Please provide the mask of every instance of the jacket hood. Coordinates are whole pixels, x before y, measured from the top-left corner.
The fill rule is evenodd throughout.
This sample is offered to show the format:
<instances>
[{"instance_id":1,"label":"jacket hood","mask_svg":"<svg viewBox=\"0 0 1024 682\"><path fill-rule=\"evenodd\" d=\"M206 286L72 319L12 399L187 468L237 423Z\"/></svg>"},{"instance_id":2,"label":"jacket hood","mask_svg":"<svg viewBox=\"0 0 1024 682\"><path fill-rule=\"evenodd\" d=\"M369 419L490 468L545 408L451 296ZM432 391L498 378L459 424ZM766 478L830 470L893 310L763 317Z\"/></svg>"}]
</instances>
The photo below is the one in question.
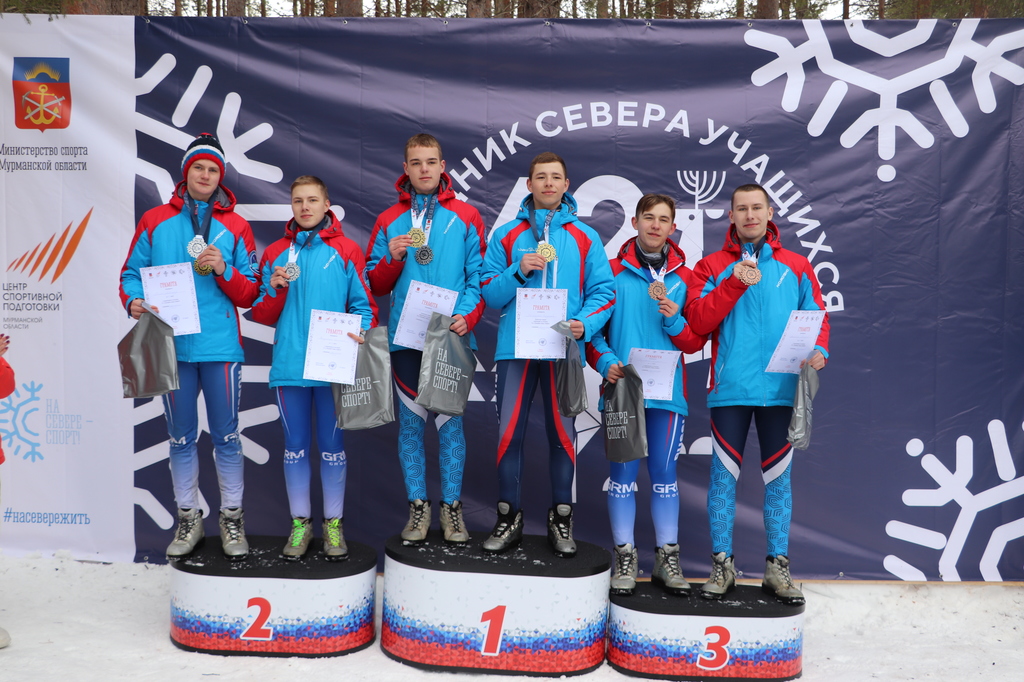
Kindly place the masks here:
<instances>
[{"instance_id":1,"label":"jacket hood","mask_svg":"<svg viewBox=\"0 0 1024 682\"><path fill-rule=\"evenodd\" d=\"M556 215L552 220L551 227L558 227L567 223L574 222L577 218L577 214L578 206L576 201L570 193L566 192L563 196L560 206L556 209ZM534 210L534 199L532 194L528 194L521 202L519 211L517 215L517 219L522 220L530 220L530 215Z\"/></svg>"},{"instance_id":2,"label":"jacket hood","mask_svg":"<svg viewBox=\"0 0 1024 682\"><path fill-rule=\"evenodd\" d=\"M685 255L681 248L670 238L666 242L669 248L667 256L667 272L673 271L686 263ZM632 237L621 246L618 255L619 259L631 265L638 270L642 270L643 268L636 255L634 245L638 237Z\"/></svg>"},{"instance_id":3,"label":"jacket hood","mask_svg":"<svg viewBox=\"0 0 1024 682\"><path fill-rule=\"evenodd\" d=\"M742 242L740 241L734 224L730 224L723 248L724 252L725 251L737 254L742 254ZM777 250L782 248L779 229L773 222L769 221L765 236L765 242L770 245L773 250Z\"/></svg>"},{"instance_id":4,"label":"jacket hood","mask_svg":"<svg viewBox=\"0 0 1024 682\"><path fill-rule=\"evenodd\" d=\"M325 242L336 236L344 236L342 225L333 212L334 211L328 210L325 217L329 218L327 227L322 228L318 231L321 237ZM294 241L297 235L301 231L294 218L287 222L285 229L285 238Z\"/></svg>"},{"instance_id":5,"label":"jacket hood","mask_svg":"<svg viewBox=\"0 0 1024 682\"><path fill-rule=\"evenodd\" d=\"M234 211L237 202L234 194L228 188L221 184L215 190L209 201L212 205L214 210L223 211ZM171 199L169 203L173 206L178 209L182 208L184 204L184 195L187 190L187 183L183 180L177 184Z\"/></svg>"},{"instance_id":6,"label":"jacket hood","mask_svg":"<svg viewBox=\"0 0 1024 682\"><path fill-rule=\"evenodd\" d=\"M399 202L407 203L411 203L412 195L416 192L413 188L409 177L406 173L398 178L395 184L395 188L399 195ZM437 192L439 202L449 200L455 198L455 193L452 187L452 182L450 177L446 172L442 172Z\"/></svg>"}]
</instances>

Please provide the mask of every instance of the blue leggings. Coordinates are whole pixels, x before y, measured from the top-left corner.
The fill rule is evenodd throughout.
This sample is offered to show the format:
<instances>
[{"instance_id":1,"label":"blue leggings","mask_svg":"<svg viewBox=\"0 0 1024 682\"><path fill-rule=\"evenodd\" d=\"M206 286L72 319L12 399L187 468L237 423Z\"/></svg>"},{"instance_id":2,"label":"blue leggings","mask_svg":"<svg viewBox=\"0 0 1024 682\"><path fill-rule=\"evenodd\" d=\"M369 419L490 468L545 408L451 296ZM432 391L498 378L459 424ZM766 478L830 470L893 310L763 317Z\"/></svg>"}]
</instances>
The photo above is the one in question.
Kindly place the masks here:
<instances>
[{"instance_id":1,"label":"blue leggings","mask_svg":"<svg viewBox=\"0 0 1024 682\"><path fill-rule=\"evenodd\" d=\"M759 407L743 406L728 406L710 409L714 453L712 458L711 479L708 494L708 511L714 553L725 552L728 556L733 554L733 533L736 510L736 488L751 419L755 421L761 453L761 467L765 488L763 514L769 556L788 555L788 544L792 510L792 495L790 477L792 447L787 438L793 408L786 406Z\"/></svg>"},{"instance_id":2,"label":"blue leggings","mask_svg":"<svg viewBox=\"0 0 1024 682\"><path fill-rule=\"evenodd\" d=\"M284 461L284 473L290 511L293 518L309 518L311 514L310 490L311 480L311 469L308 452L311 446L311 426L312 410L315 404L317 429L317 441L320 452L320 473L323 493L324 519L343 518L347 466L342 430L337 427L332 391L330 386L303 387L281 386L275 389L283 427L285 444Z\"/></svg>"},{"instance_id":3,"label":"blue leggings","mask_svg":"<svg viewBox=\"0 0 1024 682\"><path fill-rule=\"evenodd\" d=\"M676 544L678 540L679 499L676 469L679 452L682 445L685 420L683 415L665 409L647 408L645 421L648 443L647 465L652 485L651 512L654 525L657 545ZM642 459L625 463L610 463L611 477L608 490L608 506L614 545L634 544L634 527L636 512L636 481Z\"/></svg>"},{"instance_id":4,"label":"blue leggings","mask_svg":"<svg viewBox=\"0 0 1024 682\"><path fill-rule=\"evenodd\" d=\"M515 359L497 361L497 406L499 418L499 442L497 456L499 483L499 499L510 504L514 511L521 507L521 483L523 471L523 449L530 408L535 392L539 387L543 401L546 429L549 446L549 472L551 484L552 506L574 502L575 465L575 419L562 416L558 411L555 383L555 361Z\"/></svg>"},{"instance_id":5,"label":"blue leggings","mask_svg":"<svg viewBox=\"0 0 1024 682\"><path fill-rule=\"evenodd\" d=\"M408 500L427 500L426 475L426 461L424 439L427 411L424 407L415 403L417 392L422 351L408 349L391 352L392 370L399 399L399 454ZM435 420L440 446L439 459L442 501L450 504L460 499L466 452L466 445L462 417L437 414Z\"/></svg>"},{"instance_id":6,"label":"blue leggings","mask_svg":"<svg viewBox=\"0 0 1024 682\"><path fill-rule=\"evenodd\" d=\"M240 395L240 363L214 362L189 363L178 361L179 389L162 396L170 441L169 463L176 503L179 508L187 509L200 507L198 480L199 470L197 443L199 433L198 398L201 389L205 400L207 421L214 448L214 458L219 484L221 509L241 507L244 487L243 476L243 457L238 428L238 415Z\"/></svg>"}]
</instances>

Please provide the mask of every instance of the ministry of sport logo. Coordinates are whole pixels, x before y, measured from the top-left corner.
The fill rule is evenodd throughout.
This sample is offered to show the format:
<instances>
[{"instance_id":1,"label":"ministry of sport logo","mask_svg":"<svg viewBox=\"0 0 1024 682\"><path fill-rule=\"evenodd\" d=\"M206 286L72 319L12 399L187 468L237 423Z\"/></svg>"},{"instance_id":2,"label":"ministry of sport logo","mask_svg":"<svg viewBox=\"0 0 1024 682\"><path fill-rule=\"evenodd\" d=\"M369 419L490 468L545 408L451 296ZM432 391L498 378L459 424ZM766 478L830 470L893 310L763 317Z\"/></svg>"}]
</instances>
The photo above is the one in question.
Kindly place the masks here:
<instances>
[{"instance_id":1,"label":"ministry of sport logo","mask_svg":"<svg viewBox=\"0 0 1024 682\"><path fill-rule=\"evenodd\" d=\"M14 99L14 119L16 127L22 129L34 129L42 131L49 129L64 129L70 125L72 106L69 58L42 58L14 57L12 80Z\"/></svg>"}]
</instances>

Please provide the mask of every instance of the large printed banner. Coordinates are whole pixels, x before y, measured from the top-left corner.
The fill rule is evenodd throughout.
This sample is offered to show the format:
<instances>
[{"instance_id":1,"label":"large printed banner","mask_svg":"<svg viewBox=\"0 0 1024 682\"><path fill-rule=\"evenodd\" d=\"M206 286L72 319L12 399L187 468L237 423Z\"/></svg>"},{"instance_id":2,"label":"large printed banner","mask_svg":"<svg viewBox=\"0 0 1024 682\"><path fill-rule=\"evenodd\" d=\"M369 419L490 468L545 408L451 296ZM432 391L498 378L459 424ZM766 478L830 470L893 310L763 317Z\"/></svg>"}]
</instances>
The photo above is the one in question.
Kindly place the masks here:
<instances>
[{"instance_id":1,"label":"large printed banner","mask_svg":"<svg viewBox=\"0 0 1024 682\"><path fill-rule=\"evenodd\" d=\"M793 457L794 510L790 554L797 577L926 580L1022 580L1024 573L1024 246L1024 21L818 22L150 19L9 17L0 23L0 77L12 77L0 100L0 191L3 332L9 334L19 390L0 404L3 450L0 546L12 553L69 549L78 557L160 561L174 521L162 402L121 400L115 343L132 326L117 300L117 276L139 215L170 197L186 144L200 131L217 134L229 159L225 184L235 192L262 248L282 234L292 178L308 172L324 178L348 235L365 247L375 216L395 201L405 139L424 130L441 139L449 173L462 197L480 209L488 228L514 218L532 156L550 149L565 157L580 218L599 231L609 254L634 233L629 222L638 197L652 191L672 194L679 204L676 237L691 265L724 242L731 189L752 181L768 188L784 244L812 261L832 318L832 353L815 406L812 446ZM273 330L246 320L241 430L246 462L246 519L249 533L284 535L288 528L278 410L266 385ZM345 434L349 467L345 525L349 538L380 547L408 518L393 426ZM711 564L706 502L711 447L705 398L709 350L687 357L690 412L678 465L684 573L699 580ZM463 495L471 530L490 529L497 495L494 348L498 313L490 310L476 331L481 349L467 421L468 459ZM596 410L599 378L590 372L591 410L578 418L576 536L609 547L605 492L608 475ZM751 438L740 483L735 552L739 569L759 576L765 551L756 440ZM527 532L542 533L550 500L542 414L532 413L524 491ZM637 540L649 568L654 540L648 512L650 484L644 473L639 480ZM203 508L216 514L219 500L207 432L201 436ZM435 455L428 458L431 499L439 500Z\"/></svg>"}]
</instances>

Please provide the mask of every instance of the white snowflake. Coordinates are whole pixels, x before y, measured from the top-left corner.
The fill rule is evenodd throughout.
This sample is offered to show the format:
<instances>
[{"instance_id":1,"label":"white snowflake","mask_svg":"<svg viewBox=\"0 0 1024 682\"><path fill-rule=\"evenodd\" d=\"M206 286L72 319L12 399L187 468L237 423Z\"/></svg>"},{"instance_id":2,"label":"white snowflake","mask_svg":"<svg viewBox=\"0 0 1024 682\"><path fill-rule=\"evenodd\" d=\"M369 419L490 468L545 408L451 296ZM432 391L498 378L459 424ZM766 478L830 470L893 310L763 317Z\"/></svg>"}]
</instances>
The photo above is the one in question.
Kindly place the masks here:
<instances>
[{"instance_id":1,"label":"white snowflake","mask_svg":"<svg viewBox=\"0 0 1024 682\"><path fill-rule=\"evenodd\" d=\"M820 21L809 20L802 22L809 40L795 47L785 38L755 29L745 32L745 42L754 47L775 53L779 57L753 72L751 80L754 85L763 86L784 75L787 79L781 103L785 111L794 112L799 104L805 81L804 64L813 59L822 73L835 79L808 123L807 132L814 137L821 135L841 105L851 84L878 95L880 106L866 111L840 135L840 144L850 149L874 128L878 130L878 156L885 161L893 159L896 151L896 130L901 129L923 149L934 145L934 137L913 112L899 108L899 96L927 84L932 99L952 133L961 138L968 134L970 125L951 95L943 78L953 74L967 58L975 62L971 80L982 113L990 113L997 109L992 77L997 75L1019 86L1024 83L1024 69L1003 57L1004 53L1024 47L1024 29L996 37L987 46L972 40L979 23L979 19L962 19L942 58L893 78L887 79L837 60ZM891 39L873 32L860 21L844 22L852 42L883 57L892 57L927 43L937 22L929 19L919 21L912 29ZM876 173L881 181L888 182L895 178L895 170L891 164L881 164Z\"/></svg>"},{"instance_id":2,"label":"white snowflake","mask_svg":"<svg viewBox=\"0 0 1024 682\"><path fill-rule=\"evenodd\" d=\"M917 545L941 551L938 566L941 579L945 581L959 581L960 577L956 567L961 558L964 546L979 513L1018 498L1024 497L1024 476L1018 476L1003 424L1000 420L991 420L987 426L997 473L1004 482L976 494L968 490L974 471L974 450L972 438L965 435L958 438L956 443L955 470L951 472L934 454L925 454L921 459L921 467L939 486L933 489L907 489L902 496L906 506L940 508L952 501L962 508L949 535L892 519L886 526L886 533L891 537ZM984 581L1002 581L997 567L1006 546L1010 541L1024 536L1024 517L1001 525L993 530L979 562L980 571ZM923 581L927 578L921 570L896 556L890 554L882 561L886 570L902 580ZM924 451L923 441L913 438L906 444L906 452L913 457L919 457Z\"/></svg>"},{"instance_id":3,"label":"white snowflake","mask_svg":"<svg viewBox=\"0 0 1024 682\"><path fill-rule=\"evenodd\" d=\"M216 136L224 149L226 160L242 175L275 184L283 179L283 171L279 167L250 158L249 152L274 134L272 126L265 122L239 135L234 134L241 106L241 96L231 91L225 96L216 130ZM171 117L172 126L136 112L136 130L182 150L196 137L180 129L188 124L198 103L206 93L214 72L208 66L199 66L182 95ZM239 429L243 452L246 458L261 466L269 461L269 451L244 435L244 430L249 427L278 420L280 414L276 405L272 403L239 412ZM283 222L292 217L290 204L238 204L235 211L248 220ZM135 95L139 97L149 93L172 73L177 61L172 54L164 54L151 69L135 81ZM161 529L172 528L174 518L150 490L134 488L134 501ZM171 197L176 182L167 170L139 158L136 162L136 174L155 183L160 197ZM167 441L163 442L135 453L135 467L137 471L169 457ZM268 344L273 342L273 329L250 321L242 317L241 322L242 336ZM163 415L162 400L152 400L134 408L134 424L141 424ZM243 365L241 383L265 387L268 380L269 366ZM199 433L209 432L204 401L199 403ZM200 505L206 517L210 515L209 505L200 491ZM332 207L336 214L343 213L339 207Z\"/></svg>"}]
</instances>

